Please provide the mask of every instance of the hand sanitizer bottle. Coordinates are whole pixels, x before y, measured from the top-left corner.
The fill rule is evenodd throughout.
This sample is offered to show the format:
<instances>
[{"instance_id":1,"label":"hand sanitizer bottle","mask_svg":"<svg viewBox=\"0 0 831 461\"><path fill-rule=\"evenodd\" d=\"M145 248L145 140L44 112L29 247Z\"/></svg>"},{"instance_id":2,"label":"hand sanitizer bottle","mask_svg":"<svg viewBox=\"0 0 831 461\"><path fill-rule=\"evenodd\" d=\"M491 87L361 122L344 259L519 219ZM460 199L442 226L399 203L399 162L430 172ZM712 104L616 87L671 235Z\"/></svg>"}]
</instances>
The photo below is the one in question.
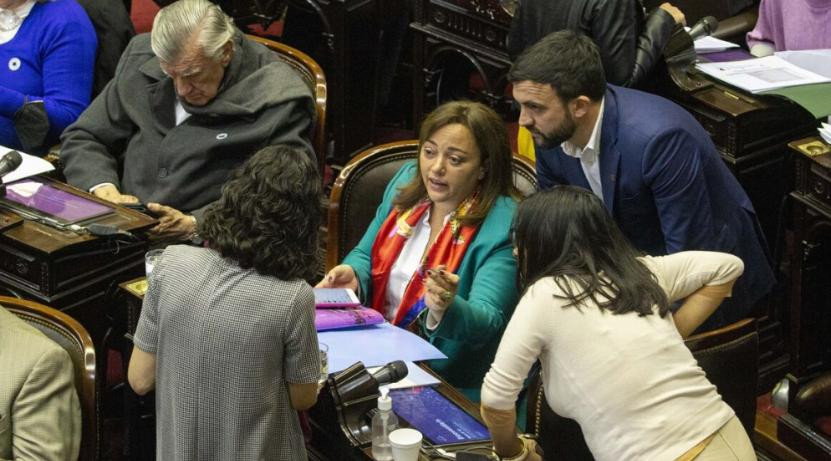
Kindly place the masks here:
<instances>
[{"instance_id":1,"label":"hand sanitizer bottle","mask_svg":"<svg viewBox=\"0 0 831 461\"><path fill-rule=\"evenodd\" d=\"M382 395L377 399L378 405L378 410L372 419L372 456L375 461L389 461L393 460L389 436L390 432L398 428L398 421L396 416L392 409L392 400L388 394L389 389L385 386L380 389Z\"/></svg>"}]
</instances>

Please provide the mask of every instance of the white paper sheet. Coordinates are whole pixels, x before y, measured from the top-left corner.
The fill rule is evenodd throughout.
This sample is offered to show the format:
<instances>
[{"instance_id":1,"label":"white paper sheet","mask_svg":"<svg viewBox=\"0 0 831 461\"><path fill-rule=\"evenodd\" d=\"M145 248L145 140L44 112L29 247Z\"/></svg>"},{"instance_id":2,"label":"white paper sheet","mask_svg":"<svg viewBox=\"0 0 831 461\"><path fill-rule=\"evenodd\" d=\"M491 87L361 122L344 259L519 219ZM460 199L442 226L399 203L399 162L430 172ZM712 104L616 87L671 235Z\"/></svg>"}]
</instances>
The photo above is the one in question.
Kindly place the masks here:
<instances>
[{"instance_id":1,"label":"white paper sheet","mask_svg":"<svg viewBox=\"0 0 831 461\"><path fill-rule=\"evenodd\" d=\"M831 78L825 77L792 64L777 56L766 56L768 57L729 62L701 63L696 64L697 69L719 80L753 93L787 87L829 82Z\"/></svg>"},{"instance_id":2,"label":"white paper sheet","mask_svg":"<svg viewBox=\"0 0 831 461\"><path fill-rule=\"evenodd\" d=\"M406 377L400 381L388 385L390 389L395 389L416 387L423 386L434 386L440 384L439 380L414 363L407 361L405 363L409 372ZM381 367L375 367L367 369L372 375Z\"/></svg>"},{"instance_id":3,"label":"white paper sheet","mask_svg":"<svg viewBox=\"0 0 831 461\"><path fill-rule=\"evenodd\" d=\"M792 64L825 77L831 78L831 49L820 49L816 50L780 51L773 54Z\"/></svg>"},{"instance_id":4,"label":"white paper sheet","mask_svg":"<svg viewBox=\"0 0 831 461\"><path fill-rule=\"evenodd\" d=\"M2 179L4 183L8 183L54 170L54 166L44 159L18 151L22 158L22 163L17 169L3 176ZM10 149L0 145L0 159L13 149Z\"/></svg>"},{"instance_id":5,"label":"white paper sheet","mask_svg":"<svg viewBox=\"0 0 831 461\"><path fill-rule=\"evenodd\" d=\"M363 362L366 367L381 366L395 360L416 361L448 358L444 354L431 344L413 333L385 322L379 325L373 325L368 327L318 332L318 341L328 345L328 358L329 374L340 371L359 361Z\"/></svg>"},{"instance_id":6,"label":"white paper sheet","mask_svg":"<svg viewBox=\"0 0 831 461\"><path fill-rule=\"evenodd\" d=\"M705 36L698 39L693 42L696 53L701 54L711 53L724 51L733 48L738 48L740 45L710 36Z\"/></svg>"}]
</instances>

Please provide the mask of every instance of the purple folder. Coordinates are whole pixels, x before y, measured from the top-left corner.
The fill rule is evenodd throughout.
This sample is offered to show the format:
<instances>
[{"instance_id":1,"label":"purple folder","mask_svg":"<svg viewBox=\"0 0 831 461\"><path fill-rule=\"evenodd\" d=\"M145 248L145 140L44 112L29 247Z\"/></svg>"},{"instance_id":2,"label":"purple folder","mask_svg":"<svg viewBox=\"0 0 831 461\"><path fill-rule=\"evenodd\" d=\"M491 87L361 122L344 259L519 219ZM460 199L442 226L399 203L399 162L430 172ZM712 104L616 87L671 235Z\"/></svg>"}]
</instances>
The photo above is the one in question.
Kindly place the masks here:
<instances>
[{"instance_id":1,"label":"purple folder","mask_svg":"<svg viewBox=\"0 0 831 461\"><path fill-rule=\"evenodd\" d=\"M317 331L321 331L353 327L365 326L379 324L384 322L383 316L373 309L361 306L352 308L336 308L316 309L315 324Z\"/></svg>"}]
</instances>

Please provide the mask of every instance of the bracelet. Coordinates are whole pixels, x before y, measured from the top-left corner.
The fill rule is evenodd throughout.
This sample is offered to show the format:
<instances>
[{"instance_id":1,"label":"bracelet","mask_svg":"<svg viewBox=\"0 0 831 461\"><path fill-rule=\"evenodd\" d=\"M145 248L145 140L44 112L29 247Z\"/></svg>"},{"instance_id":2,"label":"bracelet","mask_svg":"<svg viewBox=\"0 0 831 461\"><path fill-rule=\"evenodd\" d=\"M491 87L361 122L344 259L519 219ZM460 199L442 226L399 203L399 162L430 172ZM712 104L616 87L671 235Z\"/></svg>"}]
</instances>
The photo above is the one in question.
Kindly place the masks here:
<instances>
[{"instance_id":1,"label":"bracelet","mask_svg":"<svg viewBox=\"0 0 831 461\"><path fill-rule=\"evenodd\" d=\"M529 454L529 450L527 442L528 439L520 436L519 439L522 443L521 451L517 454L511 457L501 457L501 461L522 461L526 459Z\"/></svg>"}]
</instances>

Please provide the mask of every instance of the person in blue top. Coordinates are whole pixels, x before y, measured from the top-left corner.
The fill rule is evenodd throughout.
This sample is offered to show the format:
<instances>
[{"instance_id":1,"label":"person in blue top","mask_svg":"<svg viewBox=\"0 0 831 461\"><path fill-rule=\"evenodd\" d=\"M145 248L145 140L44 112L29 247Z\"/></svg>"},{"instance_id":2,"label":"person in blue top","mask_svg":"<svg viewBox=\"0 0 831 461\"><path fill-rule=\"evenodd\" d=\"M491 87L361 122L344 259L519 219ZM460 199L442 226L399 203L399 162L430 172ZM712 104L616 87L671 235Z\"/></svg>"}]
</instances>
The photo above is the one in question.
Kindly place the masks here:
<instances>
[{"instance_id":1,"label":"person in blue top","mask_svg":"<svg viewBox=\"0 0 831 461\"><path fill-rule=\"evenodd\" d=\"M510 236L510 224L516 205L513 194L511 151L504 123L493 110L479 103L460 101L443 104L430 114L421 126L418 161L405 164L390 182L375 217L361 240L340 265L332 268L318 287L348 287L357 291L367 305L381 312L390 322L401 327L417 325L425 337L449 358L429 363L435 372L478 402L479 387L517 300L515 263Z\"/></svg>"},{"instance_id":2,"label":"person in blue top","mask_svg":"<svg viewBox=\"0 0 831 461\"><path fill-rule=\"evenodd\" d=\"M43 154L53 145L58 143L59 136L68 125L75 121L90 102L97 45L96 33L85 11L75 0L36 1L32 0L0 0L0 145L34 154Z\"/></svg>"}]
</instances>

